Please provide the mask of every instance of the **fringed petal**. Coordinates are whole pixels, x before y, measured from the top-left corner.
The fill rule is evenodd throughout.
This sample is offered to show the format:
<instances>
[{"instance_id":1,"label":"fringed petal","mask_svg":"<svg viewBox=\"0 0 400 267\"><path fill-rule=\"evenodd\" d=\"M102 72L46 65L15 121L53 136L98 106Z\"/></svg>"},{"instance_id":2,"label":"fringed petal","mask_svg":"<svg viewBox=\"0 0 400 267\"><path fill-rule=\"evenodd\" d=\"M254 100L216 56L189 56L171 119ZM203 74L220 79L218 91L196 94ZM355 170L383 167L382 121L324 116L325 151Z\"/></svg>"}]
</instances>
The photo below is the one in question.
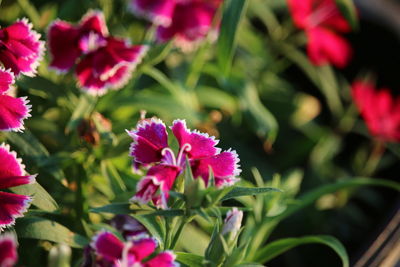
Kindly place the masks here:
<instances>
[{"instance_id":1,"label":"fringed petal","mask_svg":"<svg viewBox=\"0 0 400 267\"><path fill-rule=\"evenodd\" d=\"M22 131L24 128L24 120L30 116L30 111L31 106L27 104L29 103L26 97L15 98L7 95L0 95L0 130L7 131Z\"/></svg>"}]
</instances>

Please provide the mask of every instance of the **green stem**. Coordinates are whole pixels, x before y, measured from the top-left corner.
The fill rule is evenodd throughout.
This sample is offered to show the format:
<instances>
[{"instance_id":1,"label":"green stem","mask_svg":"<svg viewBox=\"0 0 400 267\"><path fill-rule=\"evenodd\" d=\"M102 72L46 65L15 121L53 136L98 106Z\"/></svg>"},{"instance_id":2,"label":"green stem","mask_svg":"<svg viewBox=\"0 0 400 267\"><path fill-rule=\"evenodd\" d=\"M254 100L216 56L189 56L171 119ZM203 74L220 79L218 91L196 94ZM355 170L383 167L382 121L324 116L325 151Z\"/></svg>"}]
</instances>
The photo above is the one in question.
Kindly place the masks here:
<instances>
[{"instance_id":1,"label":"green stem","mask_svg":"<svg viewBox=\"0 0 400 267\"><path fill-rule=\"evenodd\" d=\"M382 157L385 151L385 147L384 142L380 140L376 140L375 142L374 140L373 148L369 157L365 165L362 175L369 176L373 174L377 168Z\"/></svg>"},{"instance_id":2,"label":"green stem","mask_svg":"<svg viewBox=\"0 0 400 267\"><path fill-rule=\"evenodd\" d=\"M18 0L18 3L23 11L27 14L30 19L35 27L40 27L40 15L34 6L27 0Z\"/></svg>"},{"instance_id":3,"label":"green stem","mask_svg":"<svg viewBox=\"0 0 400 267\"><path fill-rule=\"evenodd\" d=\"M167 76L157 69L152 67L146 66L142 68L143 72L143 73L151 77L166 89L173 95L179 95L180 92L179 91L175 85Z\"/></svg>"},{"instance_id":4,"label":"green stem","mask_svg":"<svg viewBox=\"0 0 400 267\"><path fill-rule=\"evenodd\" d=\"M176 232L172 241L170 248L172 250L174 249L178 241L185 226L188 222L186 218L187 217L183 218L182 217L181 224L180 222L179 227Z\"/></svg>"}]
</instances>

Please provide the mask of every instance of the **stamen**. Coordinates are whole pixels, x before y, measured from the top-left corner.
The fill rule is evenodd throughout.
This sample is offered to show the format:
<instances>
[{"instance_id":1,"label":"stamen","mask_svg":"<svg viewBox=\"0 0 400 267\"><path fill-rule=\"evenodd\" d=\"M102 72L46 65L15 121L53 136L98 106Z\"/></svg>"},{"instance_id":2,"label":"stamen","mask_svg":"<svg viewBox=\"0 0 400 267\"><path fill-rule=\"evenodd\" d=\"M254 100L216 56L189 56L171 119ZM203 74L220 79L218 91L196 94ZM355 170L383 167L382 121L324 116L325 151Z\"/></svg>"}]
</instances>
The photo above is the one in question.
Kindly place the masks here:
<instances>
[{"instance_id":1,"label":"stamen","mask_svg":"<svg viewBox=\"0 0 400 267\"><path fill-rule=\"evenodd\" d=\"M173 151L168 147L166 147L161 151L161 155L166 158L165 159L166 163L177 166L177 163L176 158Z\"/></svg>"},{"instance_id":2,"label":"stamen","mask_svg":"<svg viewBox=\"0 0 400 267\"><path fill-rule=\"evenodd\" d=\"M181 148L178 155L177 162L179 164L181 164L182 159L184 152L189 152L192 148L190 144L189 143L185 143Z\"/></svg>"},{"instance_id":3,"label":"stamen","mask_svg":"<svg viewBox=\"0 0 400 267\"><path fill-rule=\"evenodd\" d=\"M123 250L122 254L122 258L121 267L129 267L129 259L128 254L130 249L133 245L133 242L127 242L124 247Z\"/></svg>"}]
</instances>

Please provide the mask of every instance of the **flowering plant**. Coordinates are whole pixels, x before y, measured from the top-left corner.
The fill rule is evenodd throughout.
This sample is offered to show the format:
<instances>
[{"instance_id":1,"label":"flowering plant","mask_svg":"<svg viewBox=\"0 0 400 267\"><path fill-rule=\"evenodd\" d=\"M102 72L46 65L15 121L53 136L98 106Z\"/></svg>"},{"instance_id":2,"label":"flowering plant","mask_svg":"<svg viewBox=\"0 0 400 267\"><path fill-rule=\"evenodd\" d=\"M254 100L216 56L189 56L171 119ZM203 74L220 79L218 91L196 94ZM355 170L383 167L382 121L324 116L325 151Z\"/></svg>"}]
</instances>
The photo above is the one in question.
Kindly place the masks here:
<instances>
[{"instance_id":1,"label":"flowering plant","mask_svg":"<svg viewBox=\"0 0 400 267\"><path fill-rule=\"evenodd\" d=\"M269 1L253 0L139 0L114 1L96 0L37 1L0 1L0 266L166 267L181 266L306 266L321 265L346 267L358 260L357 266L367 266L369 252L357 259L366 242L362 237L374 230L396 201L400 186L392 172L398 164L400 132L399 99L390 80L378 69L376 76L362 74L359 61L368 59L354 43L363 33L363 12L350 1L340 0ZM392 255L380 255L375 260L381 260ZM308 244L325 245L296 248Z\"/></svg>"}]
</instances>

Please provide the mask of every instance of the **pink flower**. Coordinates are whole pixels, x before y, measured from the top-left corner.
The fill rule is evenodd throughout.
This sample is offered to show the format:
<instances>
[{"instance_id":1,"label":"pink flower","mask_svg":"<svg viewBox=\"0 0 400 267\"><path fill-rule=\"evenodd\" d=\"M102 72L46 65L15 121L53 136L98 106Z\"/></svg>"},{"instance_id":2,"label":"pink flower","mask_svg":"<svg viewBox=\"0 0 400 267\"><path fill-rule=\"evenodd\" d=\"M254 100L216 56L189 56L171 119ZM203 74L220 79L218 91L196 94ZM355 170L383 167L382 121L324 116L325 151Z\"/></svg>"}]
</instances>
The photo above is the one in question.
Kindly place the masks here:
<instances>
[{"instance_id":1,"label":"pink flower","mask_svg":"<svg viewBox=\"0 0 400 267\"><path fill-rule=\"evenodd\" d=\"M173 134L177 140L179 145L179 151L176 157L174 153L168 146L168 135L166 127L162 121L158 119L144 119L139 122L136 129L127 133L135 140L131 145L130 151L130 155L134 157L134 166L143 166L147 167L151 166L146 176L137 184L137 193L131 200L146 203L151 200L159 207L165 208L169 196L168 192L172 189L174 181L184 168L186 163L186 157L187 155L194 177L196 178L200 177L208 184L210 168L213 172L216 186L220 187L234 184L239 179L235 178L241 173L238 163L239 159L235 151L229 150L222 152L220 148L214 147L218 144L218 140L203 133L187 129L185 121L181 120L175 120L171 128ZM159 196L156 192L161 192Z\"/></svg>"},{"instance_id":2,"label":"pink flower","mask_svg":"<svg viewBox=\"0 0 400 267\"><path fill-rule=\"evenodd\" d=\"M210 32L216 35L217 29L213 27L213 20L216 12L223 0L132 0L130 6L133 13L151 20L154 24L158 25L156 37L158 41L165 42L175 38L175 44L185 51L191 50L207 37Z\"/></svg>"},{"instance_id":3,"label":"pink flower","mask_svg":"<svg viewBox=\"0 0 400 267\"><path fill-rule=\"evenodd\" d=\"M352 53L352 49L347 40L340 36L340 33L348 33L351 29L348 23L342 15L335 3L335 0L305 0L301 1L295 0L288 0L289 9L292 15L295 25L300 29L304 30L308 38L307 52L312 63L318 66L328 64L332 64L340 68L345 67L351 59Z\"/></svg>"},{"instance_id":4,"label":"pink flower","mask_svg":"<svg viewBox=\"0 0 400 267\"><path fill-rule=\"evenodd\" d=\"M18 260L17 247L17 242L15 239L14 235L8 234L4 234L0 236L0 266L3 267L11 267L15 265Z\"/></svg>"},{"instance_id":5,"label":"pink flower","mask_svg":"<svg viewBox=\"0 0 400 267\"><path fill-rule=\"evenodd\" d=\"M151 267L171 267L178 266L175 260L175 256L172 252L166 251L160 253L150 259L147 258L154 253L157 247L157 242L152 238L143 237L135 239L131 239L125 242L120 240L114 234L104 231L95 236L91 245L97 260L97 266L128 267L136 266Z\"/></svg>"},{"instance_id":6,"label":"pink flower","mask_svg":"<svg viewBox=\"0 0 400 267\"><path fill-rule=\"evenodd\" d=\"M2 163L0 166L0 189L6 189L12 187L34 183L36 175L27 175L24 170L25 166L21 162L21 160L17 158L16 153L11 151L8 145L2 144L0 146L0 162ZM27 209L31 201L31 197L28 196L5 192L0 192L0 230L6 227L14 224L16 218L23 216L23 214Z\"/></svg>"},{"instance_id":7,"label":"pink flower","mask_svg":"<svg viewBox=\"0 0 400 267\"><path fill-rule=\"evenodd\" d=\"M106 93L108 89L118 89L124 86L128 81L137 65L142 59L148 47L144 45L131 46L127 40L114 37L108 35L108 30L102 13L98 11L89 11L82 19L79 24L75 26L62 20L57 20L49 27L48 34L48 41L52 60L49 66L61 72L67 71L77 64L75 72L78 80L78 86L86 90L91 94L100 95Z\"/></svg>"},{"instance_id":8,"label":"pink flower","mask_svg":"<svg viewBox=\"0 0 400 267\"><path fill-rule=\"evenodd\" d=\"M28 76L34 76L39 62L42 58L44 50L44 42L39 41L40 35L32 29L32 25L24 18L7 27L0 29L0 60L6 69L10 68L15 75L19 75L21 73Z\"/></svg>"},{"instance_id":9,"label":"pink flower","mask_svg":"<svg viewBox=\"0 0 400 267\"><path fill-rule=\"evenodd\" d=\"M354 101L366 123L371 134L384 141L391 142L400 142L400 97L395 98L391 93L389 89L383 88L378 90L372 83L365 81L355 81L352 86L352 94Z\"/></svg>"},{"instance_id":10,"label":"pink flower","mask_svg":"<svg viewBox=\"0 0 400 267\"><path fill-rule=\"evenodd\" d=\"M10 90L11 86L14 82L14 77L13 73L9 70L5 70L2 68L0 68L0 130L5 131L22 131L24 128L23 122L26 118L30 117L30 110L31 106L27 104L29 102L26 97L15 98L6 94Z\"/></svg>"}]
</instances>

